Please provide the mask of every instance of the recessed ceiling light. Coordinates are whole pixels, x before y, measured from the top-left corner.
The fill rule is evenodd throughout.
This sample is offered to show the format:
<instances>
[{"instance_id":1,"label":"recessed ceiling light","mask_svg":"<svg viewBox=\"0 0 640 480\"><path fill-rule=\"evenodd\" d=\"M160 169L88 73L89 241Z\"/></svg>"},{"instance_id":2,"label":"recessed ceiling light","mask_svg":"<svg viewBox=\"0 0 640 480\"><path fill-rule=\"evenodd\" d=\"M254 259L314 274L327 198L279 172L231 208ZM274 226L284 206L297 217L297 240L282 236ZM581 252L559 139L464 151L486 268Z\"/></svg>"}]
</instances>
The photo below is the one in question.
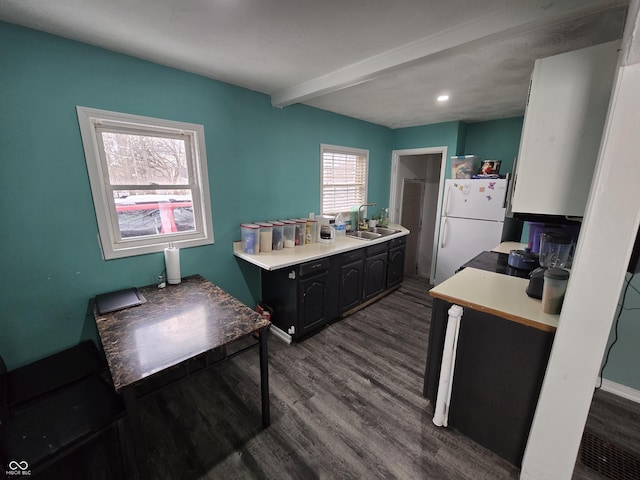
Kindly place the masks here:
<instances>
[{"instance_id":1,"label":"recessed ceiling light","mask_svg":"<svg viewBox=\"0 0 640 480\"><path fill-rule=\"evenodd\" d=\"M437 101L440 102L444 102L449 100L449 96L447 95L441 95L437 97Z\"/></svg>"}]
</instances>

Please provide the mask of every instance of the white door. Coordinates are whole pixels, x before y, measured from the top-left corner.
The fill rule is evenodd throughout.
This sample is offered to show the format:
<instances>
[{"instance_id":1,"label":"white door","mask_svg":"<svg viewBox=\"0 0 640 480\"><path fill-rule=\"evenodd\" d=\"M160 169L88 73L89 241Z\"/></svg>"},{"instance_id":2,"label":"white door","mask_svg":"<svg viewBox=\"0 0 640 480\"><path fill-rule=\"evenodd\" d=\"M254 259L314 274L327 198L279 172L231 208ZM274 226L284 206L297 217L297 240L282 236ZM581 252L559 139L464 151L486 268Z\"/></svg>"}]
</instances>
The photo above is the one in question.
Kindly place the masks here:
<instances>
[{"instance_id":1,"label":"white door","mask_svg":"<svg viewBox=\"0 0 640 480\"><path fill-rule=\"evenodd\" d=\"M436 262L434 285L438 284L453 276L456 270L465 263L473 258L481 252L490 250L500 244L503 226L503 222L464 219L448 217L442 217L440 225L440 232Z\"/></svg>"},{"instance_id":2,"label":"white door","mask_svg":"<svg viewBox=\"0 0 640 480\"><path fill-rule=\"evenodd\" d=\"M405 274L415 276L418 272L418 257L420 248L422 232L421 230L423 213L425 184L425 180L420 180L404 179L401 218L401 224L411 232L406 241L405 268Z\"/></svg>"},{"instance_id":3,"label":"white door","mask_svg":"<svg viewBox=\"0 0 640 480\"><path fill-rule=\"evenodd\" d=\"M456 179L454 180L446 180L442 216L503 221L505 214L504 204L506 193L507 180L501 179L490 180L484 179Z\"/></svg>"}]
</instances>

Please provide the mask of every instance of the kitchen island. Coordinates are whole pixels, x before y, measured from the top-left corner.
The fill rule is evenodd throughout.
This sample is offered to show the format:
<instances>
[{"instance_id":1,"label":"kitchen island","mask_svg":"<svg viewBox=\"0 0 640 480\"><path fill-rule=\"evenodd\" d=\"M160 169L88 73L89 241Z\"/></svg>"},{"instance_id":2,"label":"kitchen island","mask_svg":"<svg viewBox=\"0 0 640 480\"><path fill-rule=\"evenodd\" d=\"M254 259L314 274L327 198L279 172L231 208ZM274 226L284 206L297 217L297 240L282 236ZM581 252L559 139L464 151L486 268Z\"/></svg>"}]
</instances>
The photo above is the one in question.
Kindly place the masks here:
<instances>
[{"instance_id":1,"label":"kitchen island","mask_svg":"<svg viewBox=\"0 0 640 480\"><path fill-rule=\"evenodd\" d=\"M397 231L372 240L364 240L352 237L340 238L331 244L317 243L265 253L249 254L242 252L240 242L234 243L234 256L261 268L261 302L272 310L272 332L287 343L300 339L333 321L364 307L399 287L403 279L406 241L409 230L399 225L390 224L390 228Z\"/></svg>"},{"instance_id":2,"label":"kitchen island","mask_svg":"<svg viewBox=\"0 0 640 480\"><path fill-rule=\"evenodd\" d=\"M526 296L527 279L467 267L429 292L434 299L423 394L435 407L437 399L449 308L454 304L463 307L458 336L447 424L516 465L520 466L558 322L559 315L551 315L543 313L541 301Z\"/></svg>"}]
</instances>

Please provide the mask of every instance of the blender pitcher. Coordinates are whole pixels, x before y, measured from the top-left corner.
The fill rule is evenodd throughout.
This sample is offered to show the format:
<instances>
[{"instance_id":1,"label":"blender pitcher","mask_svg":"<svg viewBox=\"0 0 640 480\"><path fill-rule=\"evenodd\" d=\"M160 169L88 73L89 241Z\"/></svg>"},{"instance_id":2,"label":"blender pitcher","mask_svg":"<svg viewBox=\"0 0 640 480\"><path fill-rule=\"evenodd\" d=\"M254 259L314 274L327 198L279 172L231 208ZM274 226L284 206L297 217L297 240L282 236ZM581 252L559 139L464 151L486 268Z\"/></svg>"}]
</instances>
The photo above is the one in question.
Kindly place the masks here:
<instances>
[{"instance_id":1,"label":"blender pitcher","mask_svg":"<svg viewBox=\"0 0 640 480\"><path fill-rule=\"evenodd\" d=\"M574 246L574 237L565 234L556 232L547 232L541 234L540 242L539 259L540 267L532 271L530 275L530 281L526 291L527 295L531 297L541 299L542 295L544 280L544 272L549 268L571 268Z\"/></svg>"},{"instance_id":2,"label":"blender pitcher","mask_svg":"<svg viewBox=\"0 0 640 480\"><path fill-rule=\"evenodd\" d=\"M542 233L540 243L539 260L541 267L547 267L570 268L572 262L574 242L572 237L565 234L553 232Z\"/></svg>"}]
</instances>

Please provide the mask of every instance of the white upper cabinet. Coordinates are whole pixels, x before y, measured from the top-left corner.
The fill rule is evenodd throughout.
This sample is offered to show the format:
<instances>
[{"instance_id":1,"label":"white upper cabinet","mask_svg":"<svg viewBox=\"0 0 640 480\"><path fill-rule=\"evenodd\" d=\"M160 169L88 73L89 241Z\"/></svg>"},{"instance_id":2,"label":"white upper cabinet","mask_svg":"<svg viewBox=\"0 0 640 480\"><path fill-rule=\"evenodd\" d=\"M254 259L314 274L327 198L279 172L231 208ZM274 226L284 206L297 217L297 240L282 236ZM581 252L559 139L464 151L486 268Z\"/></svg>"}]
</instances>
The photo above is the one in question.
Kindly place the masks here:
<instances>
[{"instance_id":1,"label":"white upper cabinet","mask_svg":"<svg viewBox=\"0 0 640 480\"><path fill-rule=\"evenodd\" d=\"M538 60L535 63L516 168L511 207L511 212L520 213L583 217L603 131L618 60L619 40Z\"/></svg>"}]
</instances>

